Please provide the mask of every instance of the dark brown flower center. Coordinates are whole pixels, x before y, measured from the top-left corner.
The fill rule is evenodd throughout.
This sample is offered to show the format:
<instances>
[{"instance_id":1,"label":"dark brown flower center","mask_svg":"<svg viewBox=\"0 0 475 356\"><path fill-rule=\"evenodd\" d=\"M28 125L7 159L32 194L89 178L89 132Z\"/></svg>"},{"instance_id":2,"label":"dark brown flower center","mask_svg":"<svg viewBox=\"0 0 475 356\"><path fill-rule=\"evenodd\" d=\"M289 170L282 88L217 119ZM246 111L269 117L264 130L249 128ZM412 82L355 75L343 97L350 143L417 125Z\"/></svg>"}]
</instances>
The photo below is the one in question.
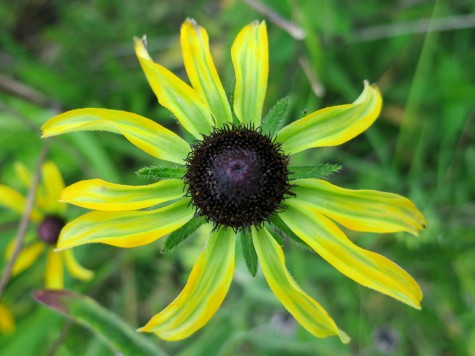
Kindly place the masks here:
<instances>
[{"instance_id":1,"label":"dark brown flower center","mask_svg":"<svg viewBox=\"0 0 475 356\"><path fill-rule=\"evenodd\" d=\"M62 217L54 215L50 215L45 217L38 227L38 234L40 239L44 242L51 245L55 246L58 240L61 230L65 226L65 221Z\"/></svg>"},{"instance_id":2,"label":"dark brown flower center","mask_svg":"<svg viewBox=\"0 0 475 356\"><path fill-rule=\"evenodd\" d=\"M280 145L273 142L269 137L254 129L230 125L220 129L216 129L202 140L193 145L191 154L187 157L187 172L184 177L187 188L198 215L203 215L208 221L212 221L215 228L222 226L232 228L236 230L249 228L250 226L262 224L270 215L281 208L286 195L291 194L288 179L288 157L280 149Z\"/></svg>"}]
</instances>

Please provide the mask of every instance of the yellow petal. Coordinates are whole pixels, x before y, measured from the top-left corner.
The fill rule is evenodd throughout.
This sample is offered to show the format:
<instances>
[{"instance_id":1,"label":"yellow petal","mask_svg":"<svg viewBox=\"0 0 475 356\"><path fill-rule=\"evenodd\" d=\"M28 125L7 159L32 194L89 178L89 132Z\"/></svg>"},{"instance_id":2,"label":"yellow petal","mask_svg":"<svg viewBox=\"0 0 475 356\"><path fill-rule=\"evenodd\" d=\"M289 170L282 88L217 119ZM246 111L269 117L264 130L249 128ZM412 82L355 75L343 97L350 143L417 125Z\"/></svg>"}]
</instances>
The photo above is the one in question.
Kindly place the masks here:
<instances>
[{"instance_id":1,"label":"yellow petal","mask_svg":"<svg viewBox=\"0 0 475 356\"><path fill-rule=\"evenodd\" d=\"M361 284L390 296L419 310L422 297L422 292L416 281L404 270L388 259L378 254L361 248L352 243L338 227L316 209L305 205L295 200L286 200L288 206L284 212L278 214L291 230L328 262L343 274Z\"/></svg>"},{"instance_id":2,"label":"yellow petal","mask_svg":"<svg viewBox=\"0 0 475 356\"><path fill-rule=\"evenodd\" d=\"M43 137L49 137L71 132L93 130L101 130L121 134L132 143L145 152L157 158L181 164L184 164L184 160L190 150L189 145L176 134L151 120L139 115L125 111L102 109L89 108L69 111L61 114L47 121L42 127L42 133Z\"/></svg>"},{"instance_id":3,"label":"yellow petal","mask_svg":"<svg viewBox=\"0 0 475 356\"><path fill-rule=\"evenodd\" d=\"M45 278L45 287L49 289L63 289L64 283L64 277L63 264L62 253L53 251L51 248L48 252L46 265Z\"/></svg>"},{"instance_id":4,"label":"yellow petal","mask_svg":"<svg viewBox=\"0 0 475 356\"><path fill-rule=\"evenodd\" d=\"M223 87L213 61L209 48L209 42L208 35L205 29L197 24L194 20L187 19L182 26L181 31L181 43L185 67L192 86L202 97L215 118L216 126L220 127L227 122L232 122L232 116L230 107Z\"/></svg>"},{"instance_id":5,"label":"yellow petal","mask_svg":"<svg viewBox=\"0 0 475 356\"><path fill-rule=\"evenodd\" d=\"M303 203L310 205L321 213L350 229L357 231L380 232L391 232L406 231L415 235L426 226L424 217L411 201L399 195L372 190L353 190L341 188L319 179L301 179L292 181L295 186L291 191L297 195L297 199Z\"/></svg>"},{"instance_id":6,"label":"yellow petal","mask_svg":"<svg viewBox=\"0 0 475 356\"><path fill-rule=\"evenodd\" d=\"M134 38L135 51L146 77L160 104L172 112L180 122L184 128L197 138L201 139L203 134L208 134L212 131L213 123L212 115L198 93L186 83L165 68L158 64L153 62L148 53L146 47L146 38L140 39Z\"/></svg>"},{"instance_id":7,"label":"yellow petal","mask_svg":"<svg viewBox=\"0 0 475 356\"><path fill-rule=\"evenodd\" d=\"M92 179L78 182L66 188L61 195L61 201L69 203L86 208L105 211L115 211L136 210L149 207L184 196L184 186L182 181L178 179L173 179L161 181L152 184L141 186L132 186L110 183L100 179Z\"/></svg>"},{"instance_id":8,"label":"yellow petal","mask_svg":"<svg viewBox=\"0 0 475 356\"><path fill-rule=\"evenodd\" d=\"M6 334L10 334L14 332L15 330L15 324L13 315L10 311L4 304L0 303L0 333Z\"/></svg>"},{"instance_id":9,"label":"yellow petal","mask_svg":"<svg viewBox=\"0 0 475 356\"><path fill-rule=\"evenodd\" d=\"M328 314L321 305L303 291L293 279L286 268L284 253L282 249L265 228L258 229L252 227L252 236L257 255L265 277L270 287L275 295L292 316L310 333L318 337L325 337L333 335L338 335L343 343L347 343L350 339L343 331L339 330L333 319Z\"/></svg>"},{"instance_id":10,"label":"yellow petal","mask_svg":"<svg viewBox=\"0 0 475 356\"><path fill-rule=\"evenodd\" d=\"M71 275L75 278L80 280L87 281L93 278L94 272L85 268L81 265L79 263L76 259L72 250L68 250L59 253L63 254L65 260L66 266Z\"/></svg>"},{"instance_id":11,"label":"yellow petal","mask_svg":"<svg viewBox=\"0 0 475 356\"><path fill-rule=\"evenodd\" d=\"M191 219L194 214L194 209L187 207L190 201L187 197L174 203L162 208L156 210L123 212L108 212L94 211L81 216L69 223L62 229L57 246L58 250L69 248L89 243L103 243L119 247L127 248L140 246L148 244L179 228Z\"/></svg>"},{"instance_id":12,"label":"yellow petal","mask_svg":"<svg viewBox=\"0 0 475 356\"><path fill-rule=\"evenodd\" d=\"M348 141L366 130L376 119L381 111L382 103L382 98L376 86L371 86L365 81L365 86L363 91L359 98L352 104L341 105L325 108L314 112L284 127L277 135L276 140L282 144L282 150L288 154L293 154L310 148L339 145Z\"/></svg>"},{"instance_id":13,"label":"yellow petal","mask_svg":"<svg viewBox=\"0 0 475 356\"><path fill-rule=\"evenodd\" d=\"M10 210L19 214L22 215L26 205L26 201L25 197L15 190L7 186L0 184L0 206L10 209ZM41 220L42 215L37 209L33 208L30 216L32 220L36 222Z\"/></svg>"},{"instance_id":14,"label":"yellow petal","mask_svg":"<svg viewBox=\"0 0 475 356\"><path fill-rule=\"evenodd\" d=\"M243 123L248 124L250 123L260 127L263 106L266 92L269 67L268 58L268 43L266 25L264 21L260 23L255 21L242 29L237 36L232 46L231 54L235 71L236 81L234 96L234 110L239 120Z\"/></svg>"},{"instance_id":15,"label":"yellow petal","mask_svg":"<svg viewBox=\"0 0 475 356\"><path fill-rule=\"evenodd\" d=\"M15 162L14 164L14 168L15 172L23 186L28 190L32 183L32 177L31 173L25 165L21 162Z\"/></svg>"},{"instance_id":16,"label":"yellow petal","mask_svg":"<svg viewBox=\"0 0 475 356\"><path fill-rule=\"evenodd\" d=\"M138 331L147 332L153 332L162 339L173 341L186 338L205 325L215 313L222 303L228 291L234 273L235 245L235 235L231 229L222 230L212 233L192 270L186 285L178 297L161 312L155 316L143 327Z\"/></svg>"},{"instance_id":17,"label":"yellow petal","mask_svg":"<svg viewBox=\"0 0 475 356\"><path fill-rule=\"evenodd\" d=\"M19 180L26 189L30 189L32 182L32 177L31 173L27 167L21 162L15 162L14 166L15 172ZM47 203L46 194L44 186L38 185L36 192L36 200L35 205L41 210L45 209L48 205Z\"/></svg>"},{"instance_id":18,"label":"yellow petal","mask_svg":"<svg viewBox=\"0 0 475 356\"><path fill-rule=\"evenodd\" d=\"M48 161L43 164L42 170L42 185L46 193L46 197L45 201L46 205L45 210L49 213L53 213L64 214L66 209L66 205L58 202L60 197L61 193L65 186L63 178L56 165L52 161Z\"/></svg>"},{"instance_id":19,"label":"yellow petal","mask_svg":"<svg viewBox=\"0 0 475 356\"><path fill-rule=\"evenodd\" d=\"M12 270L12 274L16 275L22 272L30 267L38 258L42 252L45 246L43 242L34 242L22 248L16 260ZM13 239L8 245L6 251L6 258L10 259L13 253L16 243L16 239Z\"/></svg>"}]
</instances>

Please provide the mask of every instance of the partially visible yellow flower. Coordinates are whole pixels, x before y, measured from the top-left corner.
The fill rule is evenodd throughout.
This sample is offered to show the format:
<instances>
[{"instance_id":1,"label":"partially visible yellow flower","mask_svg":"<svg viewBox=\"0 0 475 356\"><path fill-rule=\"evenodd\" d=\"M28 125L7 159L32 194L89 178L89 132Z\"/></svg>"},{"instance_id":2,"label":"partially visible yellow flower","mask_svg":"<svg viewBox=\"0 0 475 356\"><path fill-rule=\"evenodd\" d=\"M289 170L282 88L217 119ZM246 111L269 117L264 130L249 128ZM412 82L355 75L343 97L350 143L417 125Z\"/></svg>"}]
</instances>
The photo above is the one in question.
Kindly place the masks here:
<instances>
[{"instance_id":1,"label":"partially visible yellow flower","mask_svg":"<svg viewBox=\"0 0 475 356\"><path fill-rule=\"evenodd\" d=\"M13 333L15 330L15 325L14 318L12 314L8 308L2 303L0 303L0 333L7 334Z\"/></svg>"},{"instance_id":2,"label":"partially visible yellow flower","mask_svg":"<svg viewBox=\"0 0 475 356\"><path fill-rule=\"evenodd\" d=\"M58 202L61 192L64 188L64 181L56 165L51 162L46 162L42 168L42 183L38 186L35 205L32 210L30 217L31 221L36 227L36 233L29 233L26 246L22 249L13 267L12 275L17 275L30 267L46 249L47 253L46 270L44 275L46 288L57 289L62 289L64 284L64 264L73 277L85 281L90 280L93 276L93 272L82 267L78 262L71 251L54 252L61 229L66 224L66 204ZM0 205L5 207L21 215L25 209L26 199L19 192L8 186L0 184ZM27 190L31 186L32 178L31 174L23 164L15 163L15 169L19 180ZM16 241L12 240L6 248L6 259L11 258Z\"/></svg>"},{"instance_id":3,"label":"partially visible yellow flower","mask_svg":"<svg viewBox=\"0 0 475 356\"><path fill-rule=\"evenodd\" d=\"M260 128L268 75L268 42L265 22L253 22L240 31L232 46L231 53L236 79L232 108L227 98L210 53L207 32L192 20L186 20L181 29L181 42L185 67L191 86L151 59L146 47L146 38L135 39L135 51L142 68L160 104L169 109L196 141L189 143L171 131L147 118L124 111L89 108L69 111L52 118L42 128L44 137L85 130L101 130L121 134L136 146L157 159L179 164L176 179L168 179L144 186L126 186L95 179L78 182L64 189L61 200L96 211L87 213L66 225L59 239L58 248L63 249L98 242L121 247L134 247L148 244L183 227L186 232L204 220L213 228L181 294L139 331L152 332L167 340L178 340L188 337L206 324L218 309L227 294L234 272L236 235L253 252L271 289L282 304L305 329L317 337L336 335L344 342L350 341L321 305L300 288L286 268L284 252L272 230L276 227L306 244L342 273L360 284L386 294L419 310L422 293L419 286L409 274L387 258L359 247L349 239L336 223L355 231L384 232L406 231L416 235L424 226L424 218L411 201L398 195L370 190L346 190L312 176L292 177L289 160L293 154L312 148L339 145L361 134L375 121L381 111L382 101L378 88L365 82L363 93L352 103L321 109L291 123L277 132L264 132Z\"/></svg>"}]
</instances>

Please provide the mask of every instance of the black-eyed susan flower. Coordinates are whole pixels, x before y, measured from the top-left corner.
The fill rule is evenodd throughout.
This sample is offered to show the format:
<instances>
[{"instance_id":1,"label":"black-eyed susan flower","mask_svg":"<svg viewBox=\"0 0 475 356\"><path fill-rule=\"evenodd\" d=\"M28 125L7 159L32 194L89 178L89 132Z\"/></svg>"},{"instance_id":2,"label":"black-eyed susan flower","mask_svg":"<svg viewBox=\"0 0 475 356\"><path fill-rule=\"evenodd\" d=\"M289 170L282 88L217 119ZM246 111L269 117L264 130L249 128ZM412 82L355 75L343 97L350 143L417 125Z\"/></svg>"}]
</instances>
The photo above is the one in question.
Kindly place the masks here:
<instances>
[{"instance_id":1,"label":"black-eyed susan flower","mask_svg":"<svg viewBox=\"0 0 475 356\"><path fill-rule=\"evenodd\" d=\"M365 83L363 93L352 103L315 111L281 129L275 135L260 128L268 75L268 43L265 23L253 22L242 29L237 36L231 50L236 79L232 108L227 99L210 53L207 32L192 20L186 20L181 29L181 42L185 66L191 86L151 59L147 51L145 38L135 40L135 51L147 78L160 103L172 112L181 124L195 138L191 144L164 127L144 117L124 111L88 108L70 111L53 118L42 127L44 137L85 130L102 130L121 134L132 143L155 158L178 164L176 168L161 168L165 179L145 186L126 186L95 179L78 182L66 188L62 195L62 201L95 210L80 217L65 226L58 242L58 250L96 242L122 247L133 247L148 244L168 234L172 237L188 234L203 221L214 228L192 270L186 285L178 297L139 330L151 332L168 341L186 338L205 325L223 302L233 276L235 256L235 241L239 240L256 255L268 284L282 304L306 330L318 337L338 335L344 343L349 340L323 308L299 287L286 268L283 250L272 228L285 232L304 242L342 273L359 283L393 297L415 308L420 308L422 293L417 283L401 268L381 255L362 249L350 241L337 224L356 231L385 232L406 231L416 235L424 224L423 216L409 200L394 194L368 190L351 190L340 188L324 180L307 177L296 179L292 172L302 170L289 166L289 160L293 154L312 148L339 145L362 133L375 121L381 109L382 101L378 88Z\"/></svg>"},{"instance_id":2,"label":"black-eyed susan flower","mask_svg":"<svg viewBox=\"0 0 475 356\"><path fill-rule=\"evenodd\" d=\"M56 165L51 162L45 162L42 167L42 182L37 189L36 202L30 216L31 221L36 227L36 231L31 231L26 238L27 245L22 249L13 267L12 274L16 275L31 267L45 250L47 251L46 262L46 270L44 275L46 288L57 289L62 289L64 284L64 264L73 277L82 280L90 280L94 273L80 265L71 250L59 252L54 251L61 230L66 222L66 204L58 202L61 192L64 188L64 181ZM26 203L25 197L13 188L5 185L0 185L0 205L5 207L19 214L23 213ZM27 190L32 184L32 175L22 163L15 163L15 170L19 180ZM6 248L6 259L11 257L16 241L12 240Z\"/></svg>"}]
</instances>

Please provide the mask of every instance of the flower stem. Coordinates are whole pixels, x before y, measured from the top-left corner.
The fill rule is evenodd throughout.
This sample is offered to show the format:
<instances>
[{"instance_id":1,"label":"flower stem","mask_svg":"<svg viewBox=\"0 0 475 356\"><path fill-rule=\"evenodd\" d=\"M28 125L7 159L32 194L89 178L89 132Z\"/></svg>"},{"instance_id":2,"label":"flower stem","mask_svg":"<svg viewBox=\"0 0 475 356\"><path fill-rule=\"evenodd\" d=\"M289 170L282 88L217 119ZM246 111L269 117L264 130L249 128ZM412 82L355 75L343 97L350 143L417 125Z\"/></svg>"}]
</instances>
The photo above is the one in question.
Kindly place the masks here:
<instances>
[{"instance_id":1,"label":"flower stem","mask_svg":"<svg viewBox=\"0 0 475 356\"><path fill-rule=\"evenodd\" d=\"M36 193L40 178L42 165L46 158L49 147L49 140L46 140L38 159L31 185L28 192L26 205L19 223L14 250L11 257L6 265L0 280L0 301L3 296L5 290L11 276L13 267L21 251L30 220L30 215L35 202Z\"/></svg>"}]
</instances>

